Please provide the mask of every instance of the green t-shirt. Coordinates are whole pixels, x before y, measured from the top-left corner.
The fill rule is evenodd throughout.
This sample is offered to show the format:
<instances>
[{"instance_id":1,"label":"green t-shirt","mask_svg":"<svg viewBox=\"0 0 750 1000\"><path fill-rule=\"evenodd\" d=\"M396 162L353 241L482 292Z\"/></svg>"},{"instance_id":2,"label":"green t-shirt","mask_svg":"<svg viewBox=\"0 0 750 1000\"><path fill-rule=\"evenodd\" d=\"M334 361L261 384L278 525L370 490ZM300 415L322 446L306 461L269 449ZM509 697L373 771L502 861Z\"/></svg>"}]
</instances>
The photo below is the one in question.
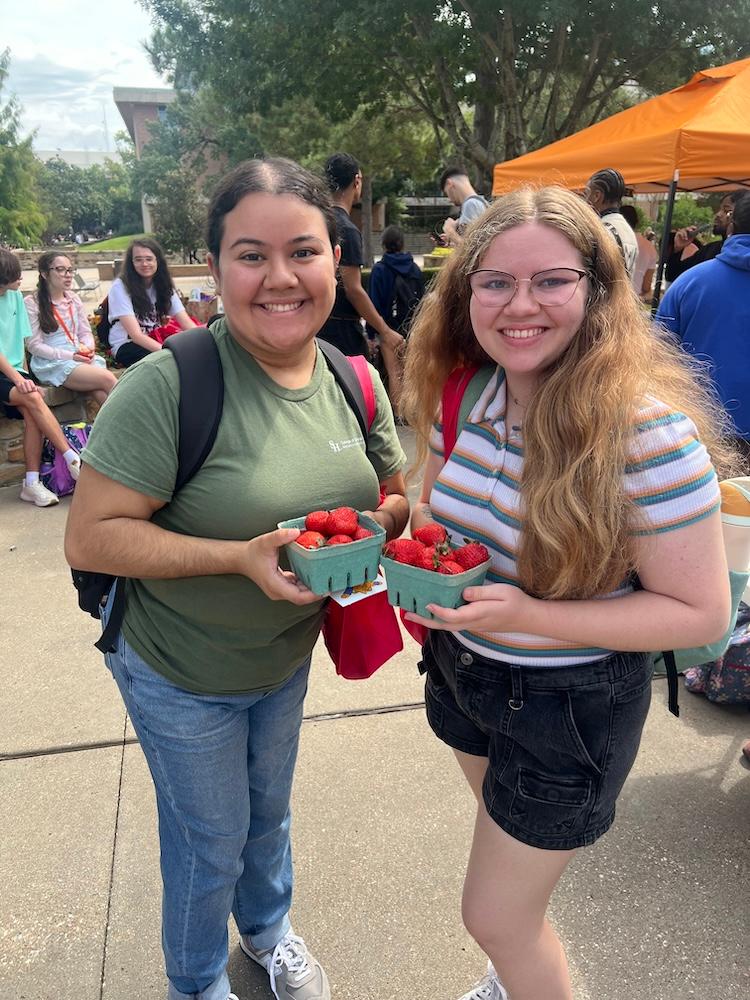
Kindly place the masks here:
<instances>
[{"instance_id":1,"label":"green t-shirt","mask_svg":"<svg viewBox=\"0 0 750 1000\"><path fill-rule=\"evenodd\" d=\"M166 350L151 355L125 373L99 414L82 458L100 473L143 494L171 502L153 516L153 522L168 530L200 537L244 540L275 529L278 522L318 509L344 505L373 510L378 504L379 482L399 471L405 463L386 393L373 370L377 409L366 454L358 422L319 351L310 384L300 390L278 386L230 335L223 320L212 327L222 361L225 385L223 414L214 447L200 471L172 500L177 461L179 379L173 355ZM284 683L312 650L321 625L323 602L303 607L268 599L252 581L237 574L165 580L128 580L123 636L153 668L179 686L198 692L228 694L272 689Z\"/></svg>"},{"instance_id":2,"label":"green t-shirt","mask_svg":"<svg viewBox=\"0 0 750 1000\"><path fill-rule=\"evenodd\" d=\"M21 291L9 289L0 298L0 352L17 372L24 370L24 341L31 337L32 333L26 309Z\"/></svg>"}]
</instances>

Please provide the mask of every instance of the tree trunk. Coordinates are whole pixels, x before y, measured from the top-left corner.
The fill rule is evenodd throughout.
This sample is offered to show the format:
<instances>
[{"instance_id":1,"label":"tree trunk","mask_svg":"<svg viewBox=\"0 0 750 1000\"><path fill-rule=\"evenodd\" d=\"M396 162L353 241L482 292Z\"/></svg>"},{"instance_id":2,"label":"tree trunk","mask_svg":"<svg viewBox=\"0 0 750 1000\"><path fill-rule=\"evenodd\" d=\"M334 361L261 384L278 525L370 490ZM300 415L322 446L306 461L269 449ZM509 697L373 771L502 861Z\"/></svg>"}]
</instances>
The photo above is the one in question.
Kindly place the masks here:
<instances>
[{"instance_id":1,"label":"tree trunk","mask_svg":"<svg viewBox=\"0 0 750 1000\"><path fill-rule=\"evenodd\" d=\"M365 267L371 267L373 263L373 258L371 246L372 242L372 176L365 174L363 177L361 203L362 231L362 236Z\"/></svg>"}]
</instances>

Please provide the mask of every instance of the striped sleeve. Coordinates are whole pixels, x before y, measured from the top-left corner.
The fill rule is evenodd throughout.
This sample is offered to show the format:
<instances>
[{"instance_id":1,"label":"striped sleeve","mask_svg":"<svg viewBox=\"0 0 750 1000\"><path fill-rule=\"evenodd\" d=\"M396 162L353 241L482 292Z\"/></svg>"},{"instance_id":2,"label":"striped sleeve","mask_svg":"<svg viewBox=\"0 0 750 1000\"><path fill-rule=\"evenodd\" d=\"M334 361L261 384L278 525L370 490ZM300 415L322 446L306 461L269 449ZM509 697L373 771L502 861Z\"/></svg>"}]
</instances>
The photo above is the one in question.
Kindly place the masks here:
<instances>
[{"instance_id":1,"label":"striped sleeve","mask_svg":"<svg viewBox=\"0 0 750 1000\"><path fill-rule=\"evenodd\" d=\"M720 508L720 495L717 478L706 449L699 440L695 426L684 414L656 401L649 401L638 413L635 423L629 461L625 471L624 482L626 493L637 507L630 528L635 535L660 533L689 525L710 515Z\"/></svg>"},{"instance_id":2,"label":"striped sleeve","mask_svg":"<svg viewBox=\"0 0 750 1000\"><path fill-rule=\"evenodd\" d=\"M443 428L442 423L437 419L432 426L429 441L429 448L430 452L443 459L444 455Z\"/></svg>"}]
</instances>

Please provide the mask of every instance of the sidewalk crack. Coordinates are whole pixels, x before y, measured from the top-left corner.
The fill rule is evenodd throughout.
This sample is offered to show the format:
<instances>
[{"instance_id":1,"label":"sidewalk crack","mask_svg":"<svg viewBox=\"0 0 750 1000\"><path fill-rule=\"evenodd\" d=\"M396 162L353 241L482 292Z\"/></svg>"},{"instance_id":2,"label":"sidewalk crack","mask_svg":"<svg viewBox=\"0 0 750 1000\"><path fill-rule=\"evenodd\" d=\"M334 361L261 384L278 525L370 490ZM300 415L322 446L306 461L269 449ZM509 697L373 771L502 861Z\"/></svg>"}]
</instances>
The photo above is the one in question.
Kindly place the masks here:
<instances>
[{"instance_id":1,"label":"sidewalk crack","mask_svg":"<svg viewBox=\"0 0 750 1000\"><path fill-rule=\"evenodd\" d=\"M112 844L112 850L104 934L101 967L99 1000L104 1000L105 976L112 897L119 822L126 743L131 742L126 739L128 716L126 711L123 726L123 731L121 743L121 751L119 775Z\"/></svg>"}]
</instances>

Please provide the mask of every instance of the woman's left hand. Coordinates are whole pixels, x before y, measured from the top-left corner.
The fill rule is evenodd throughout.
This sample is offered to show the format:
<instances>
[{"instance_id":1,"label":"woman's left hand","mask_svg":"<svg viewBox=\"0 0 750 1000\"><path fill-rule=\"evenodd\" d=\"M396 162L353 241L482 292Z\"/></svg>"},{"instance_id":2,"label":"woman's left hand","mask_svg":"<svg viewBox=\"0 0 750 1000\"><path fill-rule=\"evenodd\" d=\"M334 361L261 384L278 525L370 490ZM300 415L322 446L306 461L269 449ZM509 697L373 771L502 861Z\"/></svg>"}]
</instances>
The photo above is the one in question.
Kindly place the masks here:
<instances>
[{"instance_id":1,"label":"woman's left hand","mask_svg":"<svg viewBox=\"0 0 750 1000\"><path fill-rule=\"evenodd\" d=\"M80 351L73 354L73 360L79 363L86 364L93 364L93 353L89 354L83 353Z\"/></svg>"},{"instance_id":2,"label":"woman's left hand","mask_svg":"<svg viewBox=\"0 0 750 1000\"><path fill-rule=\"evenodd\" d=\"M431 619L408 612L406 618L432 629L455 631L466 630L484 632L525 632L530 626L530 614L536 599L525 594L520 588L506 584L488 584L483 586L467 587L463 592L463 596L469 603L457 609L444 608L435 604L426 605L437 618Z\"/></svg>"}]
</instances>

